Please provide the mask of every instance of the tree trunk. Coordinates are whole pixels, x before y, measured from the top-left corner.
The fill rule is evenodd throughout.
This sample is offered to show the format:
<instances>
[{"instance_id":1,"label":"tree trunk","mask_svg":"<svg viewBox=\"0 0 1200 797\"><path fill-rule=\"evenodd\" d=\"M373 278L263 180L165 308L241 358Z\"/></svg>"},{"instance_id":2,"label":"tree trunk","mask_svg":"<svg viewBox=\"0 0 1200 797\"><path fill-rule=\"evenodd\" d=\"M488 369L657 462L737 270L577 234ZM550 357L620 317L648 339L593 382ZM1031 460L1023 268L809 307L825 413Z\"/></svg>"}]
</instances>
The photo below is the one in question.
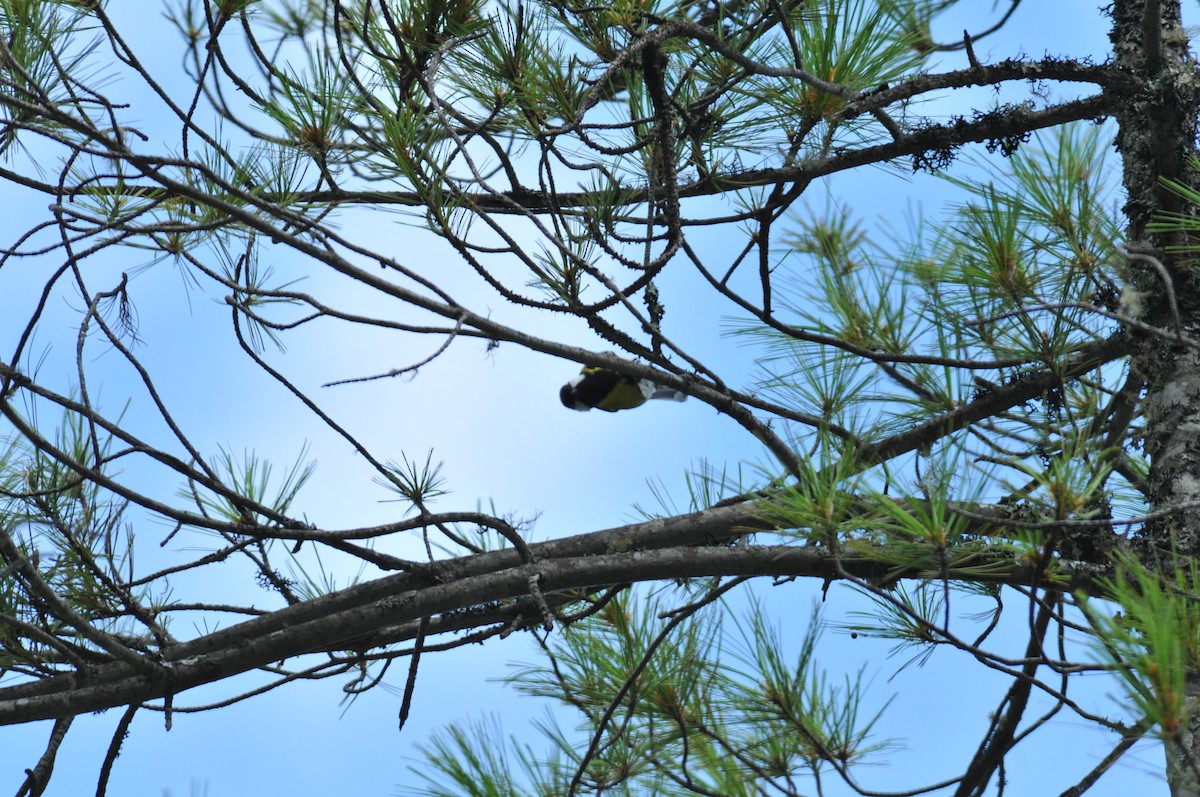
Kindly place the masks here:
<instances>
[{"instance_id":1,"label":"tree trunk","mask_svg":"<svg viewBox=\"0 0 1200 797\"><path fill-rule=\"evenodd\" d=\"M1193 713L1175 741L1166 743L1167 776L1171 797L1195 797L1200 794L1200 776L1197 765L1197 751L1200 747L1200 713ZM1200 678L1194 674L1187 679L1188 705L1195 706L1200 695Z\"/></svg>"},{"instance_id":2,"label":"tree trunk","mask_svg":"<svg viewBox=\"0 0 1200 797\"><path fill-rule=\"evenodd\" d=\"M1128 242L1132 248L1149 245L1164 268L1160 269L1151 259L1133 258L1129 265L1132 288L1149 301L1140 302L1147 321L1161 329L1178 331L1189 337L1200 336L1200 279L1184 260L1171 260L1164 247L1184 242L1147 234L1147 225L1156 213L1189 211L1184 202L1160 184L1161 177L1197 184L1193 163L1197 125L1197 73L1180 20L1180 4L1172 0L1120 0L1112 5L1113 27L1111 36L1118 66L1143 80L1141 96L1118 114L1119 130L1116 144L1124 159L1124 184L1127 190ZM1194 350L1175 344L1167 336L1146 336L1132 364L1146 384L1144 447L1150 459L1150 510L1154 512L1200 500L1200 359ZM1169 515L1146 525L1137 543L1139 552L1148 565L1170 568L1172 550L1186 559L1200 555L1200 513L1192 511ZM1169 788L1173 797L1200 795L1196 762L1200 760L1200 719L1193 715L1183 730L1166 743ZM1196 706L1200 697L1200 673L1192 672L1187 680L1188 706Z\"/></svg>"}]
</instances>

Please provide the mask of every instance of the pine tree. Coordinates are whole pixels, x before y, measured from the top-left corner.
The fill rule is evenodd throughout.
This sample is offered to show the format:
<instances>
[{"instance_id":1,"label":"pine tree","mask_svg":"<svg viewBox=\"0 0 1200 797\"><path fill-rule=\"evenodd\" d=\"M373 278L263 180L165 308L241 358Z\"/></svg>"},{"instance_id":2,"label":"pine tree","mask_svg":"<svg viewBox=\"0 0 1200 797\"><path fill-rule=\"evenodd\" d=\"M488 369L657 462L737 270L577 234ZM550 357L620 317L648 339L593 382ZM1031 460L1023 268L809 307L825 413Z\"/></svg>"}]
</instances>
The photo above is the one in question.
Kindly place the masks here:
<instances>
[{"instance_id":1,"label":"pine tree","mask_svg":"<svg viewBox=\"0 0 1200 797\"><path fill-rule=\"evenodd\" d=\"M134 715L190 711L189 689L215 683L234 701L302 680L340 679L355 696L401 671L400 724L441 651L529 632L542 654L509 676L519 693L559 704L538 740L482 719L451 725L427 742L405 785L420 794L997 794L1019 781L1017 750L1060 765L1054 792L1078 796L1104 780L1138 742L1161 744L1171 796L1200 795L1200 433L1200 286L1194 276L1200 183L1196 144L1200 80L1178 1L1115 0L1101 12L1111 32L1108 54L1001 52L990 43L1051 18L1057 1L1012 0L989 12L952 0L618 0L603 5L552 0L172 0L153 42L127 8L80 0L0 0L0 168L8 210L0 257L0 724L54 722L40 760L7 764L21 794L42 794L76 716L112 711L112 739L94 778L104 794ZM478 460L504 470L517 403L559 412L520 429L521 447L540 453L522 477L534 485L572 473L579 493L555 497L597 511L635 502L597 479L609 467L645 472L660 419L687 417L706 461L687 475L687 507L663 493L663 510L607 531L541 528L535 506L501 510L455 493L438 457L383 445L384 431L471 437ZM928 780L899 782L877 766L896 753L898 721L863 672L844 674L828 630L902 655L878 665L952 695L987 677L1004 682L967 755L931 755ZM572 415L553 394L583 367L689 398L606 414ZM329 479L305 452L286 470L252 450L273 420L297 447L317 435L337 440L345 460ZM1082 762L1037 745L1060 719L1104 734L1107 746ZM496 370L533 362L543 382L521 376L516 403L481 387L488 358ZM957 653L966 671L950 686L920 664ZM408 390L431 389L452 421L421 416ZM755 453L740 464L716 436L730 425ZM390 499L383 522L357 506L369 492ZM937 209L904 209L903 192L939 197ZM857 208L895 191L882 223ZM948 19L968 19L968 31L942 41ZM567 422L580 431L565 440L545 433Z\"/></svg>"}]
</instances>

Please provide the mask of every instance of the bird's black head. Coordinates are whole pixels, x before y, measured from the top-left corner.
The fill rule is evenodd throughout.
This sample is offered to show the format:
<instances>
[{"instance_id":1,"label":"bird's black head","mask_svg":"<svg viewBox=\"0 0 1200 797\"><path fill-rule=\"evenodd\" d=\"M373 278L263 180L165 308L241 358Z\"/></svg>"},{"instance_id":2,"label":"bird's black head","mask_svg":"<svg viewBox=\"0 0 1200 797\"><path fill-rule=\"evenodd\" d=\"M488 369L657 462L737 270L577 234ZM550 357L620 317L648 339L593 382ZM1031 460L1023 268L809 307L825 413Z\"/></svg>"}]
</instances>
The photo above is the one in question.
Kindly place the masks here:
<instances>
[{"instance_id":1,"label":"bird's black head","mask_svg":"<svg viewBox=\"0 0 1200 797\"><path fill-rule=\"evenodd\" d=\"M560 390L560 399L563 405L570 409L577 409L576 404L575 392L573 384L568 383L562 386Z\"/></svg>"}]
</instances>

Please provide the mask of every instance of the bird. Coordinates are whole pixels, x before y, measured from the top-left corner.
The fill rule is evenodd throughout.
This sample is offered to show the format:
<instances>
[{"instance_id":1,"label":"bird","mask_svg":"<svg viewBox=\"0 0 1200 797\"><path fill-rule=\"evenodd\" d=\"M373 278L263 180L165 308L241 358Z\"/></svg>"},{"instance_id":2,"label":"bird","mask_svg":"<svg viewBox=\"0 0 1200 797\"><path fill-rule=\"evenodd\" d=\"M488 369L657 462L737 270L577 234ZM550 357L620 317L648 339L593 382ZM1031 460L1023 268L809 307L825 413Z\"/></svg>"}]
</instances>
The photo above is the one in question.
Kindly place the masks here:
<instances>
[{"instance_id":1,"label":"bird","mask_svg":"<svg viewBox=\"0 0 1200 797\"><path fill-rule=\"evenodd\" d=\"M639 407L651 399L685 401L687 397L682 391L658 384L648 379L638 379L602 366L585 365L580 373L561 388L560 399L565 407L579 411L585 411L595 408L607 412L613 412Z\"/></svg>"}]
</instances>

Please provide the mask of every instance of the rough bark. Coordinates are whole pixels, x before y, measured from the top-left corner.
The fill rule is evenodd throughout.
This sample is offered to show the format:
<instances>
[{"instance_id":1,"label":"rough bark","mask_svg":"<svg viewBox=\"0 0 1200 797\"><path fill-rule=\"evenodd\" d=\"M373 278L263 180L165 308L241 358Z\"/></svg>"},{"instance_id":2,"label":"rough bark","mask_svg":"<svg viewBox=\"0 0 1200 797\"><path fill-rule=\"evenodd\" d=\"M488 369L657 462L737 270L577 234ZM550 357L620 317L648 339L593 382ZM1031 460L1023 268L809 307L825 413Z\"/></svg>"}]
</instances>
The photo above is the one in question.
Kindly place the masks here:
<instances>
[{"instance_id":1,"label":"rough bark","mask_svg":"<svg viewBox=\"0 0 1200 797\"><path fill-rule=\"evenodd\" d=\"M1186 211L1180 199L1163 188L1161 177L1195 183L1190 159L1194 157L1197 125L1198 76L1180 20L1180 3L1160 0L1124 0L1113 4L1112 40L1118 66L1142 81L1138 97L1118 113L1119 130L1117 144L1124 161L1123 177L1127 192L1128 241L1148 243L1158 251L1179 241L1147 234L1147 225L1156 213ZM1145 340L1133 363L1147 382L1145 447L1152 463L1149 478L1151 510L1158 511L1200 498L1200 356L1194 351L1161 338ZM1170 283L1153 269L1137 267L1130 276L1139 291L1156 299L1146 304L1147 321L1167 329L1178 323L1184 335L1200 333L1200 276L1186 260L1163 257ZM1200 554L1200 513L1182 512L1147 525L1140 548L1147 559L1167 562L1172 549L1189 558ZM1200 794L1200 779L1195 762L1200 761L1200 736L1194 719L1167 747L1168 779L1173 797ZM1187 681L1190 705L1200 700L1200 678L1193 672Z\"/></svg>"}]
</instances>

